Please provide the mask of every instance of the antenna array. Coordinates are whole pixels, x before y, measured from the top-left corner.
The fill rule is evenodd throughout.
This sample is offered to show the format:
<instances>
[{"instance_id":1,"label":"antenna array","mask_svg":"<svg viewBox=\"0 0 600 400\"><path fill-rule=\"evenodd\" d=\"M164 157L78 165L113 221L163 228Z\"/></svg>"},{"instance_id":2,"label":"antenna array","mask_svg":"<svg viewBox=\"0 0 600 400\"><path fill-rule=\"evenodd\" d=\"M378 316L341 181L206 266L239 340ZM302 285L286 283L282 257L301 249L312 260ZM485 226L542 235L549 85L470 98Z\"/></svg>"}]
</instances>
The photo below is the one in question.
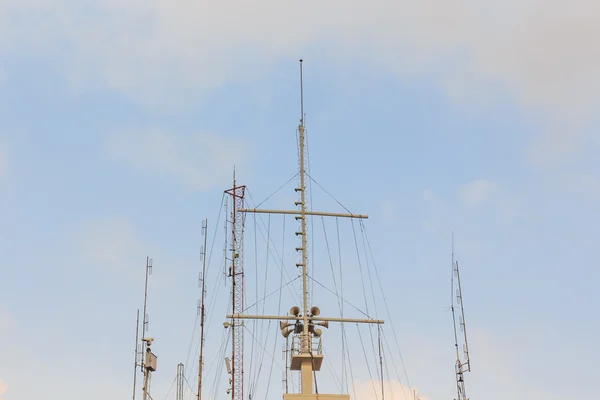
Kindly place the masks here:
<instances>
[{"instance_id":1,"label":"antenna array","mask_svg":"<svg viewBox=\"0 0 600 400\"><path fill-rule=\"evenodd\" d=\"M148 285L148 279L152 272L152 259L147 256L145 272L145 282L144 301L141 346L139 343L139 309L137 313L136 332L136 342L134 362L133 400L135 400L136 392L137 366L140 367L144 377L142 392L144 400L150 397L149 392L150 373L156 371L157 359L156 355L151 352L151 345L155 338L145 336L149 329L147 309Z\"/></svg>"},{"instance_id":2,"label":"antenna array","mask_svg":"<svg viewBox=\"0 0 600 400\"><path fill-rule=\"evenodd\" d=\"M464 375L465 372L470 372L471 366L467 338L462 292L458 262L454 258L454 234L452 240L452 270L451 291L452 301L451 306L454 326L455 346L457 359L455 367L457 390L457 400L469 400L466 394ZM459 311L455 310L458 306ZM462 352L460 349L462 346Z\"/></svg>"}]
</instances>

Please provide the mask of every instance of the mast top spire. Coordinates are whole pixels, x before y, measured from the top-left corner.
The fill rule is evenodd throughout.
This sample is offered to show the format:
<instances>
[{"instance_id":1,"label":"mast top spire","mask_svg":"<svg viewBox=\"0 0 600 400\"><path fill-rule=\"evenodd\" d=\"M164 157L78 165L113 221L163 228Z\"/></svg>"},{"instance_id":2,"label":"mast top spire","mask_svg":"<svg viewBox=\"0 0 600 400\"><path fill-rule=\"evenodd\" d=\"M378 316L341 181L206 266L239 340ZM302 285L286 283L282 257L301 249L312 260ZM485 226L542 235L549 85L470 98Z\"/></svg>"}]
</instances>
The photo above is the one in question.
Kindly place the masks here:
<instances>
[{"instance_id":1,"label":"mast top spire","mask_svg":"<svg viewBox=\"0 0 600 400\"><path fill-rule=\"evenodd\" d=\"M303 60L301 57L299 61L300 73L300 102L301 112L300 121L300 125L304 125L304 121L303 100L303 72L302 68L303 64Z\"/></svg>"}]
</instances>

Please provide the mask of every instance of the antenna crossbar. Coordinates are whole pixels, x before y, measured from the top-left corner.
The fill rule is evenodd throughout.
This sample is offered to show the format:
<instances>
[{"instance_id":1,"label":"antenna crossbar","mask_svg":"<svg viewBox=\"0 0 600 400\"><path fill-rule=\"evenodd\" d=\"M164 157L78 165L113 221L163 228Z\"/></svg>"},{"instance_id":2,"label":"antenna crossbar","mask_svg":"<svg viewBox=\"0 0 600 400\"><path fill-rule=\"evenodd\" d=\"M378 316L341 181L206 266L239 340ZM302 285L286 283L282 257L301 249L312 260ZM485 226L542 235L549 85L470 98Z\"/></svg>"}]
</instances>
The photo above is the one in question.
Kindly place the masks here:
<instances>
[{"instance_id":1,"label":"antenna crossbar","mask_svg":"<svg viewBox=\"0 0 600 400\"><path fill-rule=\"evenodd\" d=\"M301 316L280 316L258 315L234 315L228 314L227 318L241 319L268 320L292 320L301 321L305 318ZM339 318L315 317L309 317L309 320L316 321L338 322L361 323L384 324L384 320L366 319Z\"/></svg>"},{"instance_id":2,"label":"antenna crossbar","mask_svg":"<svg viewBox=\"0 0 600 400\"><path fill-rule=\"evenodd\" d=\"M368 215L347 213L338 213L322 212L305 210L303 215L323 216L336 217L347 218L368 219ZM297 210L280 210L258 209L241 209L237 211L248 213L254 213L277 214L298 215L302 215L302 212Z\"/></svg>"}]
</instances>

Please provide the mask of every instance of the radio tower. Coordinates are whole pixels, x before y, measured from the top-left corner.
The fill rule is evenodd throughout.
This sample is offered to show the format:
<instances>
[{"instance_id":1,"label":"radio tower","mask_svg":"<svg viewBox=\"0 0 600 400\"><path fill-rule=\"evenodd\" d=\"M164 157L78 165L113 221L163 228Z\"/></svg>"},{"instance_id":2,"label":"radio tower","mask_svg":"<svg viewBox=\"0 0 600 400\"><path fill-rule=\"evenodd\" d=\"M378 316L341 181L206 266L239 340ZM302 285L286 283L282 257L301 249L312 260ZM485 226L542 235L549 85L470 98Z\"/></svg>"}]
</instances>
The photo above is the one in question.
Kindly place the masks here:
<instances>
[{"instance_id":1,"label":"radio tower","mask_svg":"<svg viewBox=\"0 0 600 400\"><path fill-rule=\"evenodd\" d=\"M230 195L232 199L231 226L232 230L231 241L231 265L229 269L229 276L232 282L232 314L237 316L242 314L244 309L243 302L244 295L243 280L244 282L243 259L242 255L243 247L243 239L244 213L241 211L244 207L245 186L237 186L234 171L233 188L224 192ZM232 400L243 400L243 331L244 325L242 320L234 317L231 324L232 340L231 390Z\"/></svg>"},{"instance_id":2,"label":"radio tower","mask_svg":"<svg viewBox=\"0 0 600 400\"><path fill-rule=\"evenodd\" d=\"M454 233L452 236L452 266L453 270L451 284L451 291L452 301L451 306L454 326L455 346L457 359L455 367L457 388L457 400L469 400L466 394L464 376L464 372L470 372L471 368L466 329L465 319L458 261L454 260ZM462 345L462 357L459 347L459 341ZM458 335L459 327L463 335ZM455 306L461 310L459 311L456 310ZM459 314L457 319L456 314Z\"/></svg>"}]
</instances>

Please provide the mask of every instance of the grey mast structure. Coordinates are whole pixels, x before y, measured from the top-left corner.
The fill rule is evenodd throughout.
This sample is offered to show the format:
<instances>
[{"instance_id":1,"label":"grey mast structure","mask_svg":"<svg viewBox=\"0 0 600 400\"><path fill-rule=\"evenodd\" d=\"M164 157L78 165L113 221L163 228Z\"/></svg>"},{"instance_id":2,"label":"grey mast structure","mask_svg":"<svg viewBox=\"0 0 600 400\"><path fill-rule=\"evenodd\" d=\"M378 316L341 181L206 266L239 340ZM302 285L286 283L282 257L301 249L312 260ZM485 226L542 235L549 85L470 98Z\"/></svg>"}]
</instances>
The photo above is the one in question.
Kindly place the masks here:
<instances>
[{"instance_id":1,"label":"grey mast structure","mask_svg":"<svg viewBox=\"0 0 600 400\"><path fill-rule=\"evenodd\" d=\"M471 371L470 357L468 347L465 318L459 268L458 263L454 258L454 234L452 240L452 268L453 270L451 284L451 290L452 302L451 307L453 319L456 356L457 358L455 366L457 393L457 398L454 400L469 400L469 397L467 397L464 378L464 373ZM455 305L460 308L460 313L455 309ZM460 344L462 344L462 357L461 355ZM463 335L458 334L459 329Z\"/></svg>"},{"instance_id":2,"label":"grey mast structure","mask_svg":"<svg viewBox=\"0 0 600 400\"><path fill-rule=\"evenodd\" d=\"M287 393L283 395L284 400L349 400L349 394L327 394L315 393L313 386L314 372L320 371L323 360L322 344L321 340L322 332L317 326L328 328L330 322L345 322L383 324L383 320L320 317L320 310L315 305L309 308L308 299L307 264L307 226L306 217L311 215L332 217L366 219L368 215L320 212L308 210L306 206L305 133L303 104L302 58L300 64L301 117L298 129L299 171L300 183L295 190L299 197L295 204L299 209L292 210L243 209L244 186L235 186L227 192L234 198L233 223L233 263L230 273L233 277L233 314L226 315L231 321L232 329L243 328L241 320L248 319L260 319L279 320L282 335L286 338L292 335L290 370L300 372L301 381L300 393ZM250 315L242 314L243 306L236 302L236 294L243 293L241 289L235 289L243 280L243 272L241 256L239 252L242 248L243 215L247 213L283 214L294 215L300 226L295 234L300 237L300 246L295 248L300 254L300 260L295 266L301 269L302 285L302 308L293 305L288 316ZM243 359L236 351L243 350L243 344L236 344L237 338L234 333L234 348L232 374L232 400L241 400L240 378L243 373ZM240 281L236 280L235 276L240 276ZM224 326L230 326L227 321Z\"/></svg>"}]
</instances>

